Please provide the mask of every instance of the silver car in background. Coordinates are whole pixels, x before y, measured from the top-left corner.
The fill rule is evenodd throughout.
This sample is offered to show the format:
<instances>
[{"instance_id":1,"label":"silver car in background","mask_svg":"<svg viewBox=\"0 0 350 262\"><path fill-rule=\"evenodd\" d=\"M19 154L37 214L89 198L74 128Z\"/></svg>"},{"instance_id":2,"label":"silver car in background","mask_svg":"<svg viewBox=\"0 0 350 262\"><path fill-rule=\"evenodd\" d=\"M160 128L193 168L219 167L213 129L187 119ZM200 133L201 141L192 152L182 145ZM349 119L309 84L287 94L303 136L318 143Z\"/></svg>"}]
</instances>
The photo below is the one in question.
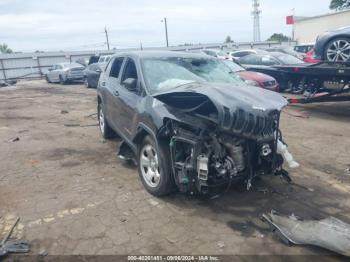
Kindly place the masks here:
<instances>
[{"instance_id":1,"label":"silver car in background","mask_svg":"<svg viewBox=\"0 0 350 262\"><path fill-rule=\"evenodd\" d=\"M76 81L80 81L84 80L84 71L85 67L80 64L76 63L61 63L53 65L50 69L49 67L48 71L45 76L48 83L57 83L66 84L67 82Z\"/></svg>"}]
</instances>

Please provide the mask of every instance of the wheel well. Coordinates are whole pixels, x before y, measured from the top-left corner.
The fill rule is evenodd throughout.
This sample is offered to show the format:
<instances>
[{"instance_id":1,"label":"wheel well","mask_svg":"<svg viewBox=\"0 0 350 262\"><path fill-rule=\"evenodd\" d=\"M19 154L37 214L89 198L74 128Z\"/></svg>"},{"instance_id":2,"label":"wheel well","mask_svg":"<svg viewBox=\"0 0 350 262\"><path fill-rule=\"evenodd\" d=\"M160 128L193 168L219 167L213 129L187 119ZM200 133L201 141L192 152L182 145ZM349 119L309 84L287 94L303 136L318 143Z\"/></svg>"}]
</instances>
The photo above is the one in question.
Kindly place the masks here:
<instances>
[{"instance_id":1,"label":"wheel well","mask_svg":"<svg viewBox=\"0 0 350 262\"><path fill-rule=\"evenodd\" d=\"M339 38L343 38L348 39L350 40L350 37L347 35L339 35L335 36L329 39L324 45L324 50L325 50L329 43L334 40Z\"/></svg>"},{"instance_id":2,"label":"wheel well","mask_svg":"<svg viewBox=\"0 0 350 262\"><path fill-rule=\"evenodd\" d=\"M143 139L148 135L152 135L150 133L145 130L145 129L141 127L137 134L133 140L134 144L138 145L142 143Z\"/></svg>"}]
</instances>

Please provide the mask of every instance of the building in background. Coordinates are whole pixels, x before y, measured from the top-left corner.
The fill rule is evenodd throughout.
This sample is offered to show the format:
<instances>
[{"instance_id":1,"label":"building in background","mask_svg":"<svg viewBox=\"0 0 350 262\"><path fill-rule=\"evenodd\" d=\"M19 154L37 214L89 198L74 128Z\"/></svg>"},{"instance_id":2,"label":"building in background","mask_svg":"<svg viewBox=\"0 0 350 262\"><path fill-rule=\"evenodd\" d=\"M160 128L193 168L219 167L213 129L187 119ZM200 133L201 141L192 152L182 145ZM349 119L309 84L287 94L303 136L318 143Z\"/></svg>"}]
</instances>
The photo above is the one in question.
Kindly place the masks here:
<instances>
[{"instance_id":1,"label":"building in background","mask_svg":"<svg viewBox=\"0 0 350 262\"><path fill-rule=\"evenodd\" d=\"M299 43L311 43L316 41L317 36L327 31L333 30L341 27L350 26L350 10L346 10L313 17L294 17L294 36L295 40Z\"/></svg>"}]
</instances>

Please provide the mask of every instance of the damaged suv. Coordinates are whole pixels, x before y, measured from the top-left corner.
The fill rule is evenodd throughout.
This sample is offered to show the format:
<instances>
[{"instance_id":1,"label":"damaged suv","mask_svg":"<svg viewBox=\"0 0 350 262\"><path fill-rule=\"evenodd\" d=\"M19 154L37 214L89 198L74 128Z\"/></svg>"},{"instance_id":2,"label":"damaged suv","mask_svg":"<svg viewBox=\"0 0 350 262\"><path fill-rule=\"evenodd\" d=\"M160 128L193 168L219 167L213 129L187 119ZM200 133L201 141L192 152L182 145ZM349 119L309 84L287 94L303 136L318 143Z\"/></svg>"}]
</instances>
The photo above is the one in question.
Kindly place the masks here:
<instances>
[{"instance_id":1,"label":"damaged suv","mask_svg":"<svg viewBox=\"0 0 350 262\"><path fill-rule=\"evenodd\" d=\"M220 60L199 54L172 52L147 52L143 51L119 54L112 57L105 70L101 75L98 87L98 116L100 129L104 138L109 138L117 133L123 140L119 150L119 156L124 159L133 160L137 163L140 177L145 188L153 195L160 196L168 194L177 188L182 192L206 194L214 187L229 186L236 181L245 181L249 190L254 177L271 174L288 177L288 173L282 168L284 159L293 164L291 157L282 141L279 123L281 109L287 104L286 100L279 94L256 87L247 85Z\"/></svg>"}]
</instances>

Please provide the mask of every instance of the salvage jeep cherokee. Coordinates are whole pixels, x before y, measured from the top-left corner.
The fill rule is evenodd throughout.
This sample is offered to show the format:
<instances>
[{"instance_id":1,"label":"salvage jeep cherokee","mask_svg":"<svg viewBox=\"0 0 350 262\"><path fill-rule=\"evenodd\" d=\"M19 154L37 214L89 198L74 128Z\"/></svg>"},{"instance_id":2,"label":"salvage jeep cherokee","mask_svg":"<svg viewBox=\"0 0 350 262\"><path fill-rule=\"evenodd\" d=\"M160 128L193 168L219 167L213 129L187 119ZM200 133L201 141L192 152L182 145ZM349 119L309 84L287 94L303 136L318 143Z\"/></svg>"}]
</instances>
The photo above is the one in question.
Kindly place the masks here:
<instances>
[{"instance_id":1,"label":"salvage jeep cherokee","mask_svg":"<svg viewBox=\"0 0 350 262\"><path fill-rule=\"evenodd\" d=\"M144 51L126 53L113 56L100 78L98 88L98 116L100 129L104 138L111 138L116 132L123 140L118 153L123 159L136 160L140 177L145 188L153 195L160 196L170 193L176 186L181 192L198 193L207 193L214 187L230 185L236 181L245 181L249 190L254 177L271 174L288 177L288 173L282 168L284 158L290 165L295 165L282 140L279 128L280 111L288 103L280 94L247 85L221 61L204 55L174 52L148 52Z\"/></svg>"}]
</instances>

